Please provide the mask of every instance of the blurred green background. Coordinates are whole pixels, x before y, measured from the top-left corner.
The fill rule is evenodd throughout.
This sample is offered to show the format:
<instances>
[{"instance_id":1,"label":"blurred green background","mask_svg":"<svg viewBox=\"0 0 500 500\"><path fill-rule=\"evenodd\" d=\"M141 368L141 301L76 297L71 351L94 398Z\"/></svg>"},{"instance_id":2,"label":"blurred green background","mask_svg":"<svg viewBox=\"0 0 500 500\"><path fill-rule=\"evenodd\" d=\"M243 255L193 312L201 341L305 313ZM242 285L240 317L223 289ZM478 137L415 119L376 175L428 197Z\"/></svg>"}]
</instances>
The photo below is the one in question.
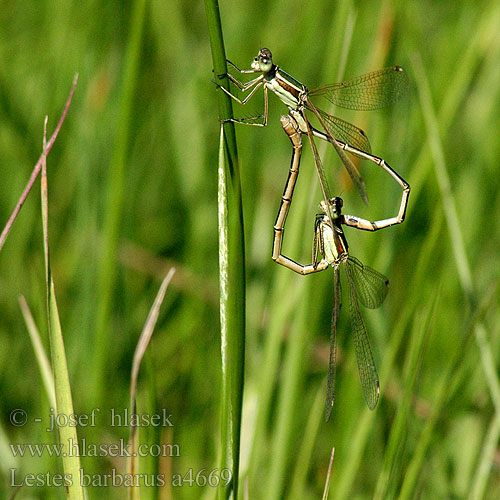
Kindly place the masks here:
<instances>
[{"instance_id":1,"label":"blurred green background","mask_svg":"<svg viewBox=\"0 0 500 500\"><path fill-rule=\"evenodd\" d=\"M278 119L287 109L272 95L268 128L237 127L243 196L247 268L247 333L241 476L249 498L320 498L332 447L336 448L329 498L500 498L500 393L498 376L500 324L498 293L500 125L500 4L496 1L343 1L233 2L220 4L227 56L240 67L248 67L262 45L271 48L276 63L311 88L395 64L405 67L412 84L407 97L392 108L370 113L335 112L367 130L374 154L382 157L410 183L412 190L405 224L374 233L346 230L351 253L390 278L389 297L378 311L363 310L382 384L380 402L373 414L365 407L355 365L346 296L338 331L337 399L330 423L322 422L333 289L333 272L303 278L271 262L272 230L292 152ZM78 429L92 444L128 438L128 428L109 426L106 409L127 407L131 361L137 339L161 279L171 265L177 269L141 373L138 405L149 412L166 407L174 425L163 437L146 428L143 439L179 444L180 454L160 464L175 474L216 468L219 442L220 354L218 305L217 164L219 128L216 90L210 81L212 64L203 2L146 1L143 21L133 24L134 2L20 2L3 2L0 12L0 223L3 227L40 155L44 115L49 114L49 135L60 115L75 72L81 76L68 116L48 160L51 257L71 377L75 412L86 413L99 406L103 414L96 427ZM45 289L38 188L33 189L0 255L0 491L6 499L12 492L10 467L20 475L61 470L56 458L14 458L8 443L54 442L56 438L32 418L48 418L49 406L17 299L24 294L46 342ZM343 196L345 212L373 220L396 214L401 192L388 177L365 162L361 166L371 204L363 206L332 149L321 146L334 194ZM314 218L320 196L308 146L288 222L283 251L303 263L310 259ZM214 498L214 488L187 486L172 488L144 488L143 498ZM82 461L87 472L103 474L124 468L124 460L86 457ZM63 488L24 487L16 498L65 498ZM31 420L24 428L11 426L8 415L15 408L25 408ZM122 489L89 488L89 498L124 498ZM246 108L234 106L236 116L253 116L262 102L260 93ZM116 260L111 277L102 264L103 255L116 244ZM100 336L98 323L110 299L110 321ZM119 219L118 233L109 233L107 220L115 209ZM137 75L126 67L136 50L139 60ZM120 181L120 163L123 169L123 200L113 190ZM111 294L104 295L106 277L111 278ZM146 471L159 467L145 460Z\"/></svg>"}]
</instances>

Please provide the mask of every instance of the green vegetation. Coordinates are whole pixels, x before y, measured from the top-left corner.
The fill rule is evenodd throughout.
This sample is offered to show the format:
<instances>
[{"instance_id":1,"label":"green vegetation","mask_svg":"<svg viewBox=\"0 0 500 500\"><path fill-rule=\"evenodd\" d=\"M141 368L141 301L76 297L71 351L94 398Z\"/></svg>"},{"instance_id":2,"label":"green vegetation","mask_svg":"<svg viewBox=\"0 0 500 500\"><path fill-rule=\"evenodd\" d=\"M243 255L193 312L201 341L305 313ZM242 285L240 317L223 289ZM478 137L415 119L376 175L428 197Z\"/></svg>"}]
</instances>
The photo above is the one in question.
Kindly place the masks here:
<instances>
[{"instance_id":1,"label":"green vegetation","mask_svg":"<svg viewBox=\"0 0 500 500\"><path fill-rule=\"evenodd\" d=\"M238 423L239 373L224 373L221 366L218 227L219 114L227 113L210 78L221 50L240 67L248 67L262 45L271 48L276 63L311 88L395 64L405 67L412 84L408 96L390 108L373 112L334 112L366 130L373 149L409 182L412 189L405 223L373 234L346 228L351 254L390 278L389 295L380 310L363 310L381 382L381 399L374 413L366 408L356 370L346 295L338 329L337 397L329 423L322 421L333 289L333 271L303 278L271 262L272 229L288 172L291 146L278 121L286 108L271 94L269 125L265 128L235 126L238 158L226 155L229 239L239 224L239 183L243 208L246 280L234 273L227 304L229 356L241 368L236 342L246 313L245 364L241 440L239 498L262 499L318 499L323 492L332 446L335 452L328 499L500 498L499 450L500 418L499 344L500 152L500 4L494 0L453 2L401 1L222 2L220 9L225 46L211 50L204 2L51 2L22 0L3 4L0 15L0 227L7 221L42 150L44 118L48 113L47 137L51 137L77 71L80 79L67 118L47 159L50 268L66 355L74 412L88 416L97 407L95 424L76 428L88 446L129 441L130 429L110 416L130 407L130 381L134 352L151 305L170 266L176 268L139 373L136 411L150 415L166 410L168 425L137 427L136 443L169 443L170 456L155 457L153 448L133 465L149 479L161 473L175 486L141 488L141 499L215 499L218 488L195 485L223 463L231 463L239 444L232 427ZM21 211L0 254L0 496L7 499L15 490L8 485L30 474L63 474L62 462L45 451L42 457L14 456L10 444L57 443L57 433L46 431L54 400L50 373L27 313L19 308L18 295L24 296L50 361L44 250L38 181ZM401 192L391 178L367 162L360 164L371 204L364 206L331 147L319 146L333 193L344 198L344 212L373 220L396 214ZM304 263L310 261L314 218L321 197L308 144L286 228L284 254ZM98 481L129 470L124 454L96 456L81 457L84 472ZM47 485L20 488L15 498L64 499L67 491ZM127 494L122 487L87 487L88 498L123 499ZM245 107L232 105L236 117L260 114L261 93ZM13 409L25 409L29 423L16 427L9 421ZM238 232L228 255L242 255Z\"/></svg>"}]
</instances>

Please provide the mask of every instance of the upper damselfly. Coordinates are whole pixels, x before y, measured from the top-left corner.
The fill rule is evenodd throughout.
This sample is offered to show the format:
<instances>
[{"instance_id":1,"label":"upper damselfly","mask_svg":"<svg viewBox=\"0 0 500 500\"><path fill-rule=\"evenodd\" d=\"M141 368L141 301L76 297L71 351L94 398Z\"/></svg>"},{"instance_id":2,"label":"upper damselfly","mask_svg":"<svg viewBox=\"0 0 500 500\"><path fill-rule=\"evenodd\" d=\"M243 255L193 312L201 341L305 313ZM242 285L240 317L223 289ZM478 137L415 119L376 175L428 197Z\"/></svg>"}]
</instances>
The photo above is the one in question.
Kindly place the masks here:
<instances>
[{"instance_id":1,"label":"upper damselfly","mask_svg":"<svg viewBox=\"0 0 500 500\"><path fill-rule=\"evenodd\" d=\"M364 183L355 165L345 152L361 158L369 159L371 155L370 143L363 130L348 122L327 113L318 108L311 102L311 98L322 96L342 108L357 110L374 110L388 105L396 101L407 91L408 79L403 69L398 66L389 67L360 76L346 82L330 84L311 90L273 63L271 51L263 47L254 59L249 70L242 70L228 60L228 64L241 74L261 73L258 77L244 84L228 72L228 77L242 92L251 92L242 100L223 87L217 84L223 91L240 104L246 104L260 87L264 87L264 115L239 119L231 119L230 121L256 126L266 126L268 117L268 90L274 92L293 114L301 132L307 134L314 152L313 136L332 143L341 160L365 203L368 200ZM317 117L323 131L318 130L311 125L305 114L306 109L310 111ZM323 184L327 184L325 175L316 162L324 198L326 198ZM319 157L316 150L315 161Z\"/></svg>"}]
</instances>

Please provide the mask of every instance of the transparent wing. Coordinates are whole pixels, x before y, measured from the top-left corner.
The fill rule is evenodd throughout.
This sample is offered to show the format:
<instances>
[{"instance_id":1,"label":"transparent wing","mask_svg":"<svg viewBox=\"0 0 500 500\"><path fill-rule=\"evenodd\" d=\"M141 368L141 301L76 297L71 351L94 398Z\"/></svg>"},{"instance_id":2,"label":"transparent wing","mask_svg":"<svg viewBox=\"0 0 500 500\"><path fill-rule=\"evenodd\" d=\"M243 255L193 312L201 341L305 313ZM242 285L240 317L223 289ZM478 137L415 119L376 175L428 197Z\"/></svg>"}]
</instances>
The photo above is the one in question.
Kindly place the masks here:
<instances>
[{"instance_id":1,"label":"transparent wing","mask_svg":"<svg viewBox=\"0 0 500 500\"><path fill-rule=\"evenodd\" d=\"M329 362L327 384L327 393L325 405L325 421L329 420L333 407L335 399L336 358L336 329L341 307L341 286L339 268L334 268L334 306L332 312L332 317L330 339L330 347Z\"/></svg>"},{"instance_id":2,"label":"transparent wing","mask_svg":"<svg viewBox=\"0 0 500 500\"><path fill-rule=\"evenodd\" d=\"M372 309L379 307L386 298L388 291L389 280L383 275L377 271L367 266L363 265L360 261L353 257L349 256L348 260L348 264L359 301L366 307Z\"/></svg>"},{"instance_id":3,"label":"transparent wing","mask_svg":"<svg viewBox=\"0 0 500 500\"><path fill-rule=\"evenodd\" d=\"M323 252L320 225L322 219L322 215L316 215L313 240L312 259L313 267L316 268L320 260L319 255L324 253Z\"/></svg>"},{"instance_id":4,"label":"transparent wing","mask_svg":"<svg viewBox=\"0 0 500 500\"><path fill-rule=\"evenodd\" d=\"M325 112L318 108L315 108L322 117L329 130L330 134L337 139L364 152L371 153L371 148L370 143L364 131L352 124Z\"/></svg>"},{"instance_id":5,"label":"transparent wing","mask_svg":"<svg viewBox=\"0 0 500 500\"><path fill-rule=\"evenodd\" d=\"M407 92L409 85L408 77L402 68L394 66L372 72L342 83L331 84L320 87L309 92L309 96L323 96L334 104L346 109L363 110L372 110L381 108L391 104L398 100Z\"/></svg>"},{"instance_id":6,"label":"transparent wing","mask_svg":"<svg viewBox=\"0 0 500 500\"><path fill-rule=\"evenodd\" d=\"M330 190L324 169L321 159L314 141L310 125L306 120L306 122L308 129L307 134L310 144L313 155L316 168L318 175L323 198L324 200L328 201L331 197ZM334 219L333 215L329 213L330 219L333 220ZM329 203L329 212L331 212Z\"/></svg>"},{"instance_id":7,"label":"transparent wing","mask_svg":"<svg viewBox=\"0 0 500 500\"><path fill-rule=\"evenodd\" d=\"M379 381L365 325L360 313L354 282L350 260L347 259L345 267L349 287L350 307L350 311L354 342L358 368L358 372L363 390L365 400L371 411L376 407L379 397Z\"/></svg>"},{"instance_id":8,"label":"transparent wing","mask_svg":"<svg viewBox=\"0 0 500 500\"><path fill-rule=\"evenodd\" d=\"M308 101L307 107L315 114L323 127L330 141L335 148L339 156L349 175L365 204L369 203L364 182L357 168L338 143L330 131L327 124L317 108L312 103ZM312 133L310 130L309 137L312 143ZM316 149L316 154L319 156Z\"/></svg>"}]
</instances>

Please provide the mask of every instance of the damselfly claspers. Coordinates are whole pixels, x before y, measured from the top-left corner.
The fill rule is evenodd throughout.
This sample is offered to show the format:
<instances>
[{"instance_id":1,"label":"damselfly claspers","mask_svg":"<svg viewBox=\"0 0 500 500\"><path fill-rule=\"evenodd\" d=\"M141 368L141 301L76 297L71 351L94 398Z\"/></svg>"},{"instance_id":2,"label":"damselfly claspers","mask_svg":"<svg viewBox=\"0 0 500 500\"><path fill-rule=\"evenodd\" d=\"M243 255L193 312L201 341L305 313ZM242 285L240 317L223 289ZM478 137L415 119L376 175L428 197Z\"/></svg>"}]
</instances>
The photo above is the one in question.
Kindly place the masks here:
<instances>
[{"instance_id":1,"label":"damselfly claspers","mask_svg":"<svg viewBox=\"0 0 500 500\"><path fill-rule=\"evenodd\" d=\"M303 265L281 254L284 228L299 170L302 147L302 132L293 112L289 115L280 117L282 126L292 143L293 150L289 174L274 228L273 259L278 263L300 274L304 275L322 271L331 266L334 270L334 303L331 328L329 364L325 416L328 421L334 403L335 391L336 332L341 303L340 266L344 268L349 290L351 320L359 375L366 403L372 411L376 406L379 398L379 381L365 325L360 312L359 302L369 308L378 308L385 299L388 288L388 280L381 274L349 255L347 242L342 227L344 225L366 230L373 231L403 222L410 189L408 184L380 158L368 158L385 170L402 187L402 199L397 216L372 222L352 215L342 215L341 211L343 202L339 197L331 198L327 183L322 187L327 197L320 204L323 213L316 216L313 244L312 264Z\"/></svg>"},{"instance_id":2,"label":"damselfly claspers","mask_svg":"<svg viewBox=\"0 0 500 500\"><path fill-rule=\"evenodd\" d=\"M408 79L402 68L395 66L372 72L342 83L330 84L311 90L273 63L271 51L263 47L254 59L249 70L242 70L229 60L228 64L241 74L262 73L258 77L244 84L228 72L228 77L242 92L251 92L242 100L223 87L217 84L219 88L240 104L246 104L260 87L264 87L264 115L239 119L230 119L230 121L256 126L266 126L268 117L268 90L274 92L290 111L294 111L294 118L298 123L301 133L307 134L313 148L313 136L333 144L341 160L365 203L367 203L367 196L364 183L356 167L345 151L357 157L369 159L371 151L370 143L363 130L348 122L327 113L318 108L310 101L312 97L323 96L334 104L347 109L362 110L374 110L388 105L396 101L407 91ZM311 125L304 111L309 109L317 118L324 132L319 131ZM319 179L325 181L323 172L318 170Z\"/></svg>"}]
</instances>

